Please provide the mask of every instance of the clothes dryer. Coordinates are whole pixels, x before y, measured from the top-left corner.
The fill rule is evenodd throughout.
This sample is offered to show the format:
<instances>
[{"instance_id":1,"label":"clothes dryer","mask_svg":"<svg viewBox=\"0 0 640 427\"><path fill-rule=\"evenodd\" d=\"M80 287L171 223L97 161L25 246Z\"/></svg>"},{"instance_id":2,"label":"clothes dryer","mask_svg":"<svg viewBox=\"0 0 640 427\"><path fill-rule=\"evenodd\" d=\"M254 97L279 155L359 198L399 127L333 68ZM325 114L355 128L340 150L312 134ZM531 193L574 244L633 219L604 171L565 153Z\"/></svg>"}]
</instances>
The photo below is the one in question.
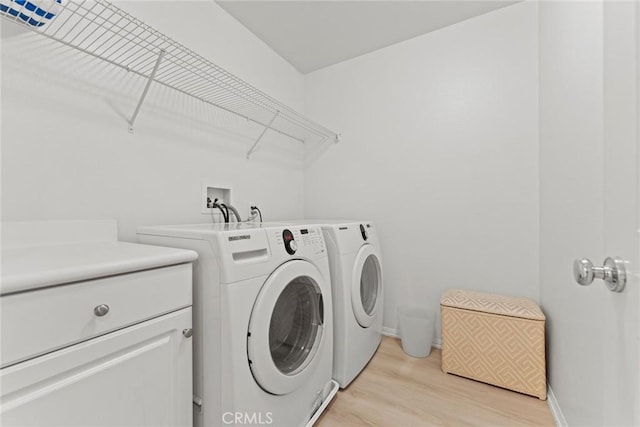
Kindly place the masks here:
<instances>
[{"instance_id":1,"label":"clothes dryer","mask_svg":"<svg viewBox=\"0 0 640 427\"><path fill-rule=\"evenodd\" d=\"M138 241L149 244L192 249L199 253L194 269L194 426L253 425L299 426L312 424L336 393L338 386L332 379L333 335L333 316L328 257L321 228L308 226L264 226L260 224L233 223L146 227L138 228Z\"/></svg>"},{"instance_id":2,"label":"clothes dryer","mask_svg":"<svg viewBox=\"0 0 640 427\"><path fill-rule=\"evenodd\" d=\"M321 226L329 254L329 259L334 307L334 357L333 378L339 383L341 388L346 388L364 368L375 353L381 341L383 314L383 275L379 242L376 228L372 222L346 222L330 223L324 222Z\"/></svg>"},{"instance_id":3,"label":"clothes dryer","mask_svg":"<svg viewBox=\"0 0 640 427\"><path fill-rule=\"evenodd\" d=\"M373 222L367 221L298 220L285 223L312 224L321 227L329 255L334 313L334 342L333 377L339 384L341 388L346 388L368 363L375 353L381 341L383 314L383 275L378 234Z\"/></svg>"}]
</instances>

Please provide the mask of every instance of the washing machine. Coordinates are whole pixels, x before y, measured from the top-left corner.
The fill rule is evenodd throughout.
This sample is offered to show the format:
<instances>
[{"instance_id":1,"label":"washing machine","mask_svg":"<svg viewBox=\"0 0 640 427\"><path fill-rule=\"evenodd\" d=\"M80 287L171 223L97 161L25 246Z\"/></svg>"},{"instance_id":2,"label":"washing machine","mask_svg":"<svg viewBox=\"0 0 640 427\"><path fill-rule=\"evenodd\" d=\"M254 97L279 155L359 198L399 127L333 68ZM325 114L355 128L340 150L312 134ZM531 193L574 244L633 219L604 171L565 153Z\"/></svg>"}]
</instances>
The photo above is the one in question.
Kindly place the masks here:
<instances>
[{"instance_id":1,"label":"washing machine","mask_svg":"<svg viewBox=\"0 0 640 427\"><path fill-rule=\"evenodd\" d=\"M300 220L292 223L307 223L321 227L329 255L334 313L334 344L333 377L339 384L341 388L346 388L368 363L375 353L381 341L382 335L383 307L383 276L379 242L377 232L373 222L369 221Z\"/></svg>"},{"instance_id":2,"label":"washing machine","mask_svg":"<svg viewBox=\"0 0 640 427\"><path fill-rule=\"evenodd\" d=\"M194 293L193 297L194 325L194 426L249 425L301 426L313 424L338 390L338 385L332 378L333 342L332 298L328 254L321 229L313 226L264 226L260 224L233 223L143 227L137 230L138 240L143 243L196 250L199 255L194 267Z\"/></svg>"}]
</instances>

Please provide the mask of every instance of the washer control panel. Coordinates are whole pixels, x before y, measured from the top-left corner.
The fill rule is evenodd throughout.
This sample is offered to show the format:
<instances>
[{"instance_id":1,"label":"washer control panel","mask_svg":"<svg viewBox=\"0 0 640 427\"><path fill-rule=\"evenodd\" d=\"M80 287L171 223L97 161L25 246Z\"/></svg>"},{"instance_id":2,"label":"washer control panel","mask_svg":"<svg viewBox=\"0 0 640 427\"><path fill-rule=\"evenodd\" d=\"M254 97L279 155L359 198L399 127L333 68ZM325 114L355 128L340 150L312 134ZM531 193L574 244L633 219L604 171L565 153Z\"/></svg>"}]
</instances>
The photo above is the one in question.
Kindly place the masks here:
<instances>
[{"instance_id":1,"label":"washer control panel","mask_svg":"<svg viewBox=\"0 0 640 427\"><path fill-rule=\"evenodd\" d=\"M285 250L289 255L293 255L297 253L301 256L306 255L308 256L321 254L326 251L325 245L322 233L320 229L315 227L290 227L274 231L277 246L283 246Z\"/></svg>"}]
</instances>

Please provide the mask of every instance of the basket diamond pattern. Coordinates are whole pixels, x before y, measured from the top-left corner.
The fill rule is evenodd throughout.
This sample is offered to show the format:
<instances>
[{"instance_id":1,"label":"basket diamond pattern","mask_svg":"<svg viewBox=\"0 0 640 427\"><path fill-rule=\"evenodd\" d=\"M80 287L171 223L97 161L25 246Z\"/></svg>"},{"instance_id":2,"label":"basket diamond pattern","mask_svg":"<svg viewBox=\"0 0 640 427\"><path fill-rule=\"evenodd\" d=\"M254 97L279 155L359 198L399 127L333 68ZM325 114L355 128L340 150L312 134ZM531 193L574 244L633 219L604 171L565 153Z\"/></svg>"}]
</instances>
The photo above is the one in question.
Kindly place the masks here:
<instances>
[{"instance_id":1,"label":"basket diamond pattern","mask_svg":"<svg viewBox=\"0 0 640 427\"><path fill-rule=\"evenodd\" d=\"M544 316L534 301L523 299L527 302L528 307L517 307L519 298L482 294L480 300L473 300L478 293L467 294L465 299L465 291L450 291L443 295L441 306L442 316L442 371L447 372L534 396L544 400L547 393L546 385ZM512 309L510 315L494 313L495 307L506 305ZM536 319L518 317L517 313L536 313L530 305L532 302L537 310ZM451 306L452 301L458 299L463 308ZM497 305L490 303L496 296L499 301ZM484 311L487 306L493 309Z\"/></svg>"}]
</instances>

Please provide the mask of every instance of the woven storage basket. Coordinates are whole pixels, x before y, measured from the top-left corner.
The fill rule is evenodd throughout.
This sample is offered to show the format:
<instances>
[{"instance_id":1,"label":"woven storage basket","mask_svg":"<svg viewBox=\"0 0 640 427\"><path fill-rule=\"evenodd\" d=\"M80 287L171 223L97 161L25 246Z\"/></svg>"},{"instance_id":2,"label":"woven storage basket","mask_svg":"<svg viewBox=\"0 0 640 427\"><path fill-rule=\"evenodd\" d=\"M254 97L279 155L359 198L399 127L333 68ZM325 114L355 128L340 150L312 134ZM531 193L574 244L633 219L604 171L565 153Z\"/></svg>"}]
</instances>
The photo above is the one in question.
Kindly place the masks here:
<instances>
[{"instance_id":1,"label":"woven storage basket","mask_svg":"<svg viewBox=\"0 0 640 427\"><path fill-rule=\"evenodd\" d=\"M442 295L441 304L442 326L442 372L458 375L534 396L545 401L547 395L545 357L545 316L535 302L530 299L459 290L449 290Z\"/></svg>"}]
</instances>

